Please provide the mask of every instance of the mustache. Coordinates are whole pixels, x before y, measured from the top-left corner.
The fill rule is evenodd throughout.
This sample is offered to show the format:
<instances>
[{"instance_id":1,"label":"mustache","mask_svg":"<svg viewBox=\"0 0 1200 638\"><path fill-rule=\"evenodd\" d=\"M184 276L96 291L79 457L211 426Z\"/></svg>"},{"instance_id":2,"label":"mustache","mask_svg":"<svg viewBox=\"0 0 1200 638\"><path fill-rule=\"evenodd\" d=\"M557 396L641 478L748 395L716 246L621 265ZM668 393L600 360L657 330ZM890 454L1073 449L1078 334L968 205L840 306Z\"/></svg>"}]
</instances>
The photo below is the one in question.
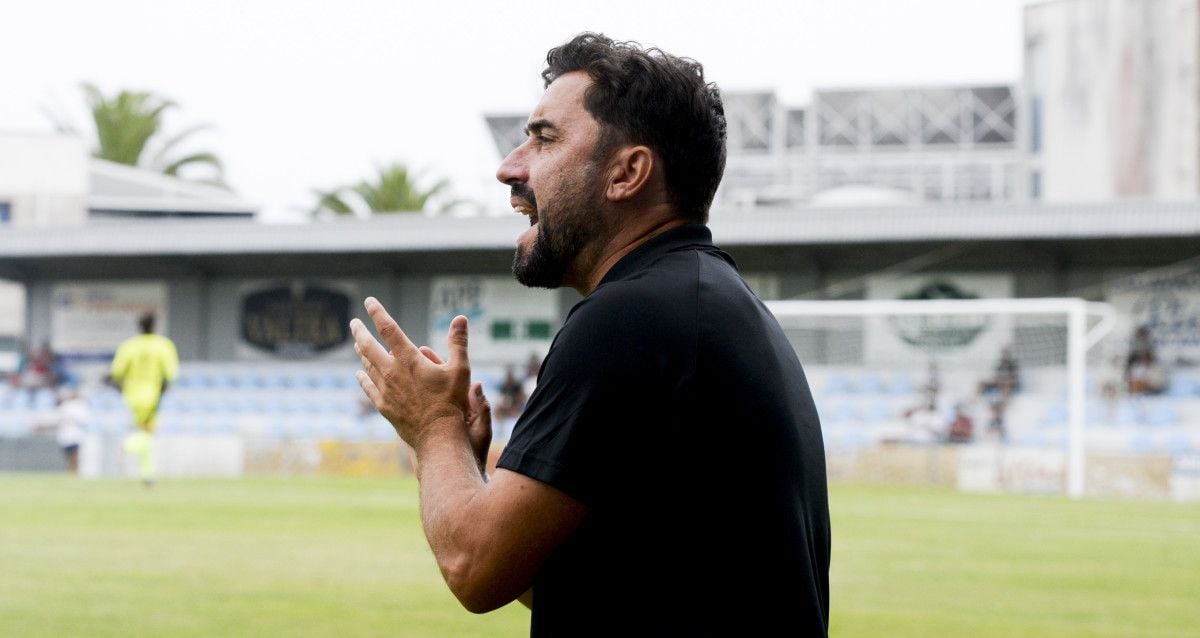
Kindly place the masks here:
<instances>
[{"instance_id":1,"label":"mustache","mask_svg":"<svg viewBox=\"0 0 1200 638\"><path fill-rule=\"evenodd\" d=\"M511 190L510 195L513 197L525 200L536 209L537 205L536 198L532 190L528 185L520 183L515 183L511 185Z\"/></svg>"}]
</instances>

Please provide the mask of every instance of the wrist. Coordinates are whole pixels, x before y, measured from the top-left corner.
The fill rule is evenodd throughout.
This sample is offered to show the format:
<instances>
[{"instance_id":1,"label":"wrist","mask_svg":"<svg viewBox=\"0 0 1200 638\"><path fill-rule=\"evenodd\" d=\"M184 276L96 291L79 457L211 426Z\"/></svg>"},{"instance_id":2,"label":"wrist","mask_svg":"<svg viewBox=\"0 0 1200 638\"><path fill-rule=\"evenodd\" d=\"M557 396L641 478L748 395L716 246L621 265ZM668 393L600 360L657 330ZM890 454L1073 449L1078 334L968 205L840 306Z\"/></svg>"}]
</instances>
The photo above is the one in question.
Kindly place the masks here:
<instances>
[{"instance_id":1,"label":"wrist","mask_svg":"<svg viewBox=\"0 0 1200 638\"><path fill-rule=\"evenodd\" d=\"M420 429L410 445L418 455L430 447L447 444L455 446L462 445L470 446L465 434L462 416L457 416L446 414L436 417L426 422Z\"/></svg>"}]
</instances>

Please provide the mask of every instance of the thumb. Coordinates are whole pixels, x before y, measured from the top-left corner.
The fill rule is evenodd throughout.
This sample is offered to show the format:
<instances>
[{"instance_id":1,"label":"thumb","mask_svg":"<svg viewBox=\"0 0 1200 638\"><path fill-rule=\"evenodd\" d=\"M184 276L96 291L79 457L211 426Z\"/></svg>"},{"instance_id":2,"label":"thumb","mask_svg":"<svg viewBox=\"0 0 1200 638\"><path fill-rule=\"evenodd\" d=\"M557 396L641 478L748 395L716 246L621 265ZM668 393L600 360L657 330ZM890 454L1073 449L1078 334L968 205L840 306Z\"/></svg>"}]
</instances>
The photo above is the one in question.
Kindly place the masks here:
<instances>
[{"instance_id":1,"label":"thumb","mask_svg":"<svg viewBox=\"0 0 1200 638\"><path fill-rule=\"evenodd\" d=\"M468 321L465 316L459 315L452 320L447 337L449 357L449 363L453 365L469 366L468 349Z\"/></svg>"}]
</instances>

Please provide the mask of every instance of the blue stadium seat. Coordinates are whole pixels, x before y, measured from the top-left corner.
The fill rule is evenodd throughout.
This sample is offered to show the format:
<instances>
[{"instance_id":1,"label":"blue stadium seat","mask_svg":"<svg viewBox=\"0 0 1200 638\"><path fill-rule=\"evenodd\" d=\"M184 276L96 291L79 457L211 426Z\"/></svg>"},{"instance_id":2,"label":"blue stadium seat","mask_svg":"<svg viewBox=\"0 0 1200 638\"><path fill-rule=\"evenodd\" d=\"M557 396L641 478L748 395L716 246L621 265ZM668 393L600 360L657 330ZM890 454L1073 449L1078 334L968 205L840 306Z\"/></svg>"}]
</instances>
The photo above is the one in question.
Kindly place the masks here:
<instances>
[{"instance_id":1,"label":"blue stadium seat","mask_svg":"<svg viewBox=\"0 0 1200 638\"><path fill-rule=\"evenodd\" d=\"M873 403L864 410L862 416L867 422L879 422L891 420L896 416L890 406L886 402L878 401Z\"/></svg>"},{"instance_id":2,"label":"blue stadium seat","mask_svg":"<svg viewBox=\"0 0 1200 638\"><path fill-rule=\"evenodd\" d=\"M1027 430L1016 434L1013 438L1014 444L1019 447L1026 447L1030 448L1043 449L1047 447L1049 441L1044 431L1034 430Z\"/></svg>"},{"instance_id":3,"label":"blue stadium seat","mask_svg":"<svg viewBox=\"0 0 1200 638\"><path fill-rule=\"evenodd\" d=\"M885 386L881 377L875 374L867 373L860 380L858 386L859 392L866 393L879 393L885 391Z\"/></svg>"},{"instance_id":4,"label":"blue stadium seat","mask_svg":"<svg viewBox=\"0 0 1200 638\"><path fill-rule=\"evenodd\" d=\"M290 381L288 377L281 373L266 373L263 377L263 387L269 389L285 389L289 387Z\"/></svg>"},{"instance_id":5,"label":"blue stadium seat","mask_svg":"<svg viewBox=\"0 0 1200 638\"><path fill-rule=\"evenodd\" d=\"M842 403L834 406L831 416L833 422L848 422L858 420L859 416L857 409L852 403Z\"/></svg>"},{"instance_id":6,"label":"blue stadium seat","mask_svg":"<svg viewBox=\"0 0 1200 638\"><path fill-rule=\"evenodd\" d=\"M1147 432L1137 432L1128 440L1128 449L1132 452L1140 454L1150 453L1156 450L1156 445L1154 439Z\"/></svg>"},{"instance_id":7,"label":"blue stadium seat","mask_svg":"<svg viewBox=\"0 0 1200 638\"><path fill-rule=\"evenodd\" d=\"M57 405L57 398L54 390L47 388L39 388L34 393L32 400L32 405L35 410L46 411L55 409Z\"/></svg>"},{"instance_id":8,"label":"blue stadium seat","mask_svg":"<svg viewBox=\"0 0 1200 638\"><path fill-rule=\"evenodd\" d=\"M839 394L853 392L853 388L848 377L839 373L837 373L830 376L826 381L823 392L827 394Z\"/></svg>"},{"instance_id":9,"label":"blue stadium seat","mask_svg":"<svg viewBox=\"0 0 1200 638\"><path fill-rule=\"evenodd\" d=\"M1189 454L1197 450L1196 446L1190 438L1182 434L1176 433L1169 438L1167 442L1167 451L1174 456Z\"/></svg>"},{"instance_id":10,"label":"blue stadium seat","mask_svg":"<svg viewBox=\"0 0 1200 638\"><path fill-rule=\"evenodd\" d=\"M1048 405L1039 422L1040 427L1052 427L1061 425L1066 423L1068 415L1067 406L1062 403L1053 403Z\"/></svg>"},{"instance_id":11,"label":"blue stadium seat","mask_svg":"<svg viewBox=\"0 0 1200 638\"><path fill-rule=\"evenodd\" d=\"M898 374L892 380L890 386L891 392L896 395L910 395L915 393L915 386L912 380L908 375Z\"/></svg>"},{"instance_id":12,"label":"blue stadium seat","mask_svg":"<svg viewBox=\"0 0 1200 638\"><path fill-rule=\"evenodd\" d=\"M1154 402L1148 409L1145 421L1149 425L1158 427L1174 425L1178 420L1177 412L1172 404L1164 402Z\"/></svg>"},{"instance_id":13,"label":"blue stadium seat","mask_svg":"<svg viewBox=\"0 0 1200 638\"><path fill-rule=\"evenodd\" d=\"M1117 422L1124 425L1135 425L1144 423L1146 419L1141 406L1130 401L1122 401L1118 406L1116 417Z\"/></svg>"},{"instance_id":14,"label":"blue stadium seat","mask_svg":"<svg viewBox=\"0 0 1200 638\"><path fill-rule=\"evenodd\" d=\"M1167 392L1169 396L1181 398L1190 397L1196 395L1200 395L1200 383L1197 382L1196 378L1188 374L1184 374L1176 373L1171 379Z\"/></svg>"}]
</instances>

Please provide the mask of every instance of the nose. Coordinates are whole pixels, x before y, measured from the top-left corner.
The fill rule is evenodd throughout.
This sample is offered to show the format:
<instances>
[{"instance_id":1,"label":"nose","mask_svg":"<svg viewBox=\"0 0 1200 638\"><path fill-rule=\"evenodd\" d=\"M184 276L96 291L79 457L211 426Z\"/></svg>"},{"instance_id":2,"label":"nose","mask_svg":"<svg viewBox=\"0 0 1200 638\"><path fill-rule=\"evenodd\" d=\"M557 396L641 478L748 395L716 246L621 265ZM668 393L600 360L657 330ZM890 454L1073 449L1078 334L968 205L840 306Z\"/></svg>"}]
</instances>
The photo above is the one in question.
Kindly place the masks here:
<instances>
[{"instance_id":1,"label":"nose","mask_svg":"<svg viewBox=\"0 0 1200 638\"><path fill-rule=\"evenodd\" d=\"M523 144L512 150L499 166L496 173L496 178L501 182L508 185L516 183L524 183L528 181L528 166L523 151L526 145Z\"/></svg>"}]
</instances>

